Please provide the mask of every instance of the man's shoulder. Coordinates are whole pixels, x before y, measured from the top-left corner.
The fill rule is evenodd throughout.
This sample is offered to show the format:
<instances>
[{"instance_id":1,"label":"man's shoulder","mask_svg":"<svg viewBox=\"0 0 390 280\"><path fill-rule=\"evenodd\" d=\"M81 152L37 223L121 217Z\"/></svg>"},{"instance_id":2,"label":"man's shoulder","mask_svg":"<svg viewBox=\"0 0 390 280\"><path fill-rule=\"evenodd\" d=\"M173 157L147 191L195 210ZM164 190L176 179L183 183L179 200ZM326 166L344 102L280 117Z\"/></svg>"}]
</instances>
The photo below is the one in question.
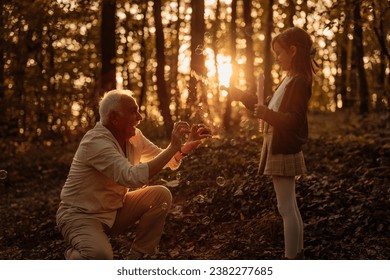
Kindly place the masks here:
<instances>
[{"instance_id":1,"label":"man's shoulder","mask_svg":"<svg viewBox=\"0 0 390 280\"><path fill-rule=\"evenodd\" d=\"M115 144L115 139L108 129L101 125L100 126L96 125L96 126L87 132L84 136L80 144L81 145L85 145L89 146L97 144L100 146L105 144L106 143L109 145Z\"/></svg>"}]
</instances>

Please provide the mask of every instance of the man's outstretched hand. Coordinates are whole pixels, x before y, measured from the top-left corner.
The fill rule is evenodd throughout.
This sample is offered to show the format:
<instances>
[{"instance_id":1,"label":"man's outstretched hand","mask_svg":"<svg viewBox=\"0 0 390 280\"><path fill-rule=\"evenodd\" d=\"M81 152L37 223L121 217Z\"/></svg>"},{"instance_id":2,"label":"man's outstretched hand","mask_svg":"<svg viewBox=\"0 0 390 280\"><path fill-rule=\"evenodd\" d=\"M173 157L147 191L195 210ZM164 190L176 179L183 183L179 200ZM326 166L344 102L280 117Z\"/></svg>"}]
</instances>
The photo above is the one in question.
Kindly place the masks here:
<instances>
[{"instance_id":1,"label":"man's outstretched hand","mask_svg":"<svg viewBox=\"0 0 390 280\"><path fill-rule=\"evenodd\" d=\"M212 137L212 133L210 128L207 127L203 124L196 124L191 127L190 133L188 139L184 145L182 146L181 151L184 154L188 154L193 150L197 148L201 143L202 138L203 139Z\"/></svg>"}]
</instances>

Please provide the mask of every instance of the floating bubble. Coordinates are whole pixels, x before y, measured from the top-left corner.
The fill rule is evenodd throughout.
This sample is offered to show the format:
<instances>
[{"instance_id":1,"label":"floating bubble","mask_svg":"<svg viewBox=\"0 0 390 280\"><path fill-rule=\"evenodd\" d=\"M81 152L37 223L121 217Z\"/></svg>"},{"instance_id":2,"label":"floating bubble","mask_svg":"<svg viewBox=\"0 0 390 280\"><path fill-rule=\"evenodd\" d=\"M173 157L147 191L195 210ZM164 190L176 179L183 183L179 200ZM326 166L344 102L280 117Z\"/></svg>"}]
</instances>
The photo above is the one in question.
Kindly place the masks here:
<instances>
[{"instance_id":1,"label":"floating bubble","mask_svg":"<svg viewBox=\"0 0 390 280\"><path fill-rule=\"evenodd\" d=\"M182 173L181 175L181 172L177 172L176 175L176 180L179 180L180 181Z\"/></svg>"},{"instance_id":2,"label":"floating bubble","mask_svg":"<svg viewBox=\"0 0 390 280\"><path fill-rule=\"evenodd\" d=\"M230 145L234 147L235 146L237 145L237 141L235 139L231 139L230 141Z\"/></svg>"},{"instance_id":3,"label":"floating bubble","mask_svg":"<svg viewBox=\"0 0 390 280\"><path fill-rule=\"evenodd\" d=\"M250 165L249 167L248 165L246 172L248 175L252 175L256 172L256 168L255 167Z\"/></svg>"},{"instance_id":4,"label":"floating bubble","mask_svg":"<svg viewBox=\"0 0 390 280\"><path fill-rule=\"evenodd\" d=\"M183 210L183 206L179 205L176 205L174 209L174 212L182 212Z\"/></svg>"},{"instance_id":5,"label":"floating bubble","mask_svg":"<svg viewBox=\"0 0 390 280\"><path fill-rule=\"evenodd\" d=\"M203 51L203 46L202 45L198 45L195 51L196 54L198 55L202 55L204 50Z\"/></svg>"},{"instance_id":6,"label":"floating bubble","mask_svg":"<svg viewBox=\"0 0 390 280\"><path fill-rule=\"evenodd\" d=\"M211 218L209 216L205 216L201 221L203 225L209 225L211 221Z\"/></svg>"},{"instance_id":7,"label":"floating bubble","mask_svg":"<svg viewBox=\"0 0 390 280\"><path fill-rule=\"evenodd\" d=\"M186 185L189 186L191 182L190 181L186 181Z\"/></svg>"},{"instance_id":8,"label":"floating bubble","mask_svg":"<svg viewBox=\"0 0 390 280\"><path fill-rule=\"evenodd\" d=\"M216 179L216 181L217 185L222 186L224 186L226 181L224 177L220 176L219 175Z\"/></svg>"},{"instance_id":9,"label":"floating bubble","mask_svg":"<svg viewBox=\"0 0 390 280\"><path fill-rule=\"evenodd\" d=\"M0 170L0 180L3 180L7 178L8 174L6 170Z\"/></svg>"},{"instance_id":10,"label":"floating bubble","mask_svg":"<svg viewBox=\"0 0 390 280\"><path fill-rule=\"evenodd\" d=\"M203 195L199 194L200 195L196 196L194 200L195 200L195 202L202 204L205 202L205 197Z\"/></svg>"},{"instance_id":11,"label":"floating bubble","mask_svg":"<svg viewBox=\"0 0 390 280\"><path fill-rule=\"evenodd\" d=\"M162 210L167 210L168 208L168 203L167 202L163 202L161 205Z\"/></svg>"}]
</instances>

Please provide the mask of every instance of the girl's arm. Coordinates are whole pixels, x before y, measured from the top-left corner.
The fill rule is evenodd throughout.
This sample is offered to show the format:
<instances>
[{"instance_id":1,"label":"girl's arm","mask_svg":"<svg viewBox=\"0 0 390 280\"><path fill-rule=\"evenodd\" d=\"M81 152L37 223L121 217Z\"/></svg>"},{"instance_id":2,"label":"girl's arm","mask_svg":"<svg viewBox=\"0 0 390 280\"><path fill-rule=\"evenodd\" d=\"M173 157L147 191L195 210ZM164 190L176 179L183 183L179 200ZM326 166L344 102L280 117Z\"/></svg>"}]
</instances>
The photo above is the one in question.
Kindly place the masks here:
<instances>
[{"instance_id":1,"label":"girl's arm","mask_svg":"<svg viewBox=\"0 0 390 280\"><path fill-rule=\"evenodd\" d=\"M235 87L229 87L221 86L221 89L227 91L233 100L242 102L246 108L253 111L255 108L255 104L257 104L258 100L257 96L254 94L248 93L239 89Z\"/></svg>"}]
</instances>

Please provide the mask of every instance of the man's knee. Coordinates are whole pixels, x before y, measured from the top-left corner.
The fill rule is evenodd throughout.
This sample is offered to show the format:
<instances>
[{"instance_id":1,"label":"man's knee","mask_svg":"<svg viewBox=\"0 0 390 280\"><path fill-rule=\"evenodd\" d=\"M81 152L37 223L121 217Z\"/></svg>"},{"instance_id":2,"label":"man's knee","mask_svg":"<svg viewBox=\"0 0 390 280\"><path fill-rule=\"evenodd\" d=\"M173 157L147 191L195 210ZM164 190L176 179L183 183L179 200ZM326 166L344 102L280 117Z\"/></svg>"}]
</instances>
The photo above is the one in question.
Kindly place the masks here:
<instances>
[{"instance_id":1,"label":"man's knee","mask_svg":"<svg viewBox=\"0 0 390 280\"><path fill-rule=\"evenodd\" d=\"M166 206L168 209L171 205L172 201L172 195L169 189L164 186L157 185L159 186L153 186L152 189L157 200L157 203L162 205L164 207Z\"/></svg>"},{"instance_id":2,"label":"man's knee","mask_svg":"<svg viewBox=\"0 0 390 280\"><path fill-rule=\"evenodd\" d=\"M65 254L66 259L91 259L95 260L102 259L113 259L113 251L108 237L104 230L104 225L100 221L93 219L77 219L61 226L61 231L69 247Z\"/></svg>"},{"instance_id":3,"label":"man's knee","mask_svg":"<svg viewBox=\"0 0 390 280\"><path fill-rule=\"evenodd\" d=\"M90 253L90 259L97 260L112 260L113 258L113 252L111 246L97 246L99 247L94 247Z\"/></svg>"},{"instance_id":4,"label":"man's knee","mask_svg":"<svg viewBox=\"0 0 390 280\"><path fill-rule=\"evenodd\" d=\"M110 244L88 244L88 241L77 248L71 248L67 250L65 255L67 260L77 260L81 259L88 260L109 260L113 259L113 253L112 248Z\"/></svg>"},{"instance_id":5,"label":"man's knee","mask_svg":"<svg viewBox=\"0 0 390 280\"><path fill-rule=\"evenodd\" d=\"M170 204L172 201L172 195L169 189L164 186L158 186L159 188L159 192L160 192L162 197L164 198L162 199Z\"/></svg>"}]
</instances>

